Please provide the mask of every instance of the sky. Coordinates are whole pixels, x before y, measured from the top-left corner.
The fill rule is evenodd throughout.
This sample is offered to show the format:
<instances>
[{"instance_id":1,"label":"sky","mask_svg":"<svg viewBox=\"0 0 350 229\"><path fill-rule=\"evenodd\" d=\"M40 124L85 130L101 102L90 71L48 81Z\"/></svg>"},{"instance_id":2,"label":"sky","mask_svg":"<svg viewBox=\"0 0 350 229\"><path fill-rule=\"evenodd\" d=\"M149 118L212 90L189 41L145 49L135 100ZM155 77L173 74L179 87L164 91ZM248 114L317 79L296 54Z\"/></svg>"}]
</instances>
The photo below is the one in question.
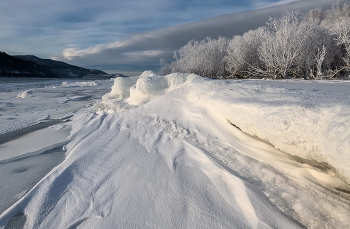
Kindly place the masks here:
<instances>
[{"instance_id":1,"label":"sky","mask_svg":"<svg viewBox=\"0 0 350 229\"><path fill-rule=\"evenodd\" d=\"M174 50L178 49L192 39L203 39L207 36L214 38L221 36L231 37L257 27L263 25L269 16L279 16L282 11L313 8L335 2L335 0L197 0L98 0L0 0L0 50L12 55L35 55L41 58L48 58L63 61L75 65L88 68L104 70L110 73L122 73L128 75L136 75L145 70L159 70L159 58L164 58L171 63Z\"/></svg>"}]
</instances>

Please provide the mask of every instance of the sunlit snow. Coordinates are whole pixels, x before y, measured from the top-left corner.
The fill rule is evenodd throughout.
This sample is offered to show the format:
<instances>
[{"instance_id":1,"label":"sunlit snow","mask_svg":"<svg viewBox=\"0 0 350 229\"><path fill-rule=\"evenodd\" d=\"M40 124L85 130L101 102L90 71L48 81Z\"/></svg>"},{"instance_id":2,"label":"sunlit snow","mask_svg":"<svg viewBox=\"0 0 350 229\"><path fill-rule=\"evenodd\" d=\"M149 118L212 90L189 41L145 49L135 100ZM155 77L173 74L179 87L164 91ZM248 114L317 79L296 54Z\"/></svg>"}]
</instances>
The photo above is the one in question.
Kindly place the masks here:
<instances>
[{"instance_id":1,"label":"sunlit snow","mask_svg":"<svg viewBox=\"0 0 350 229\"><path fill-rule=\"evenodd\" d=\"M48 85L40 90L31 85L25 90L12 92L14 97L8 99L12 103L28 100L36 106L39 99L47 97L51 102L40 108L27 108L20 114L28 114L31 120L28 125L43 117L61 119L73 114L73 121L57 123L44 130L49 133L53 131L63 131L72 124L65 160L54 168L30 190L22 190L14 195L19 201L0 215L0 228L4 228L8 222L23 223L25 228L131 228L350 228L350 197L349 193L350 169L350 84L346 81L301 81L289 80L281 81L259 80L212 80L192 74L171 74L163 77L147 70L140 77L116 78L112 87L110 81L66 87L75 83ZM29 88L33 91L29 96L16 96ZM92 105L93 97L100 93L100 99ZM3 133L10 132L11 127L3 127ZM11 146L18 139L1 145ZM34 109L49 109L36 114ZM9 113L1 111L7 118ZM103 86L106 93L101 94ZM52 105L55 100L55 110Z\"/></svg>"}]
</instances>

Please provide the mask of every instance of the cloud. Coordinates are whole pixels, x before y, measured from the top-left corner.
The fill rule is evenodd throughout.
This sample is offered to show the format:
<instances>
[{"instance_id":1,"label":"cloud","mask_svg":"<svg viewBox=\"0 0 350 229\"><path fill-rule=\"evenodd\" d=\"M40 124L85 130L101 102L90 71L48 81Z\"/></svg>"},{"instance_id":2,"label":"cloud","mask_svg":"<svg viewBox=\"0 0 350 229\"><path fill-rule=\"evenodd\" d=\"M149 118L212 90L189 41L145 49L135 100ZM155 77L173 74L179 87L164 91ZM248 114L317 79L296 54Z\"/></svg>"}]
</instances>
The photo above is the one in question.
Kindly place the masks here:
<instances>
[{"instance_id":1,"label":"cloud","mask_svg":"<svg viewBox=\"0 0 350 229\"><path fill-rule=\"evenodd\" d=\"M293 0L191 0L130 0L126 1L118 0L62 0L58 1L36 0L2 0L0 4L0 50L11 53L30 54L36 55L42 58L53 58L71 63L80 66L105 70L112 72L139 71L146 69L157 70L160 57L164 57L170 61L174 50L178 49L192 39L200 40L206 37L232 36L263 25L269 16L279 16L281 11L315 7L331 3L336 0L301 0L289 3ZM246 11L271 5L280 4L273 7L254 11Z\"/></svg>"},{"instance_id":2,"label":"cloud","mask_svg":"<svg viewBox=\"0 0 350 229\"><path fill-rule=\"evenodd\" d=\"M274 1L274 6L257 10L232 14L228 14L213 18L151 31L130 36L111 43L97 45L86 49L66 48L63 53L64 60L70 63L85 67L94 66L100 69L109 70L109 72L117 71L122 72L126 71L130 72L134 69L136 74L144 70L159 70L159 58L165 58L169 61L172 61L173 52L181 47L192 39L201 40L208 36L215 38L222 36L230 37L242 34L247 31L264 25L270 16L275 17L279 17L281 12L295 10L307 11L312 8L319 7L328 7L335 1L331 0L304 0L296 2L292 0L284 0L277 3Z\"/></svg>"},{"instance_id":3,"label":"cloud","mask_svg":"<svg viewBox=\"0 0 350 229\"><path fill-rule=\"evenodd\" d=\"M42 55L53 54L61 54L63 49L67 48L70 43L78 44L80 49L84 49L99 44L109 43L132 34L153 30L187 22L194 21L215 16L221 13L231 13L250 8L247 4L241 7L243 0L232 1L222 0L213 1L209 0L181 0L177 1L169 0L130 0L126 1L118 0L62 0L58 1L36 0L32 0L28 1L24 0L4 0L0 2L0 50Z\"/></svg>"},{"instance_id":4,"label":"cloud","mask_svg":"<svg viewBox=\"0 0 350 229\"><path fill-rule=\"evenodd\" d=\"M283 5L288 4L293 2L302 1L300 0L281 0L276 2L266 1L255 0L253 6L257 9L259 9L269 7L280 5Z\"/></svg>"}]
</instances>

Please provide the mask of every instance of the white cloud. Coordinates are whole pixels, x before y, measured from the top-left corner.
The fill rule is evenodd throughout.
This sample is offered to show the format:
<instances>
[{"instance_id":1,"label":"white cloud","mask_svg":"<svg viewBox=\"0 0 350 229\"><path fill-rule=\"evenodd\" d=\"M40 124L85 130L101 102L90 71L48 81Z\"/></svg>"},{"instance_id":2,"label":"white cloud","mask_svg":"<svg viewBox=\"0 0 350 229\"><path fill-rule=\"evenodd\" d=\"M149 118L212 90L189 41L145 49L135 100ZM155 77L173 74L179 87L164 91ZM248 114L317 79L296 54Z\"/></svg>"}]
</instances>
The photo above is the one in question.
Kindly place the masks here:
<instances>
[{"instance_id":1,"label":"white cloud","mask_svg":"<svg viewBox=\"0 0 350 229\"><path fill-rule=\"evenodd\" d=\"M304 0L283 0L275 2L267 1L265 1L255 0L253 6L257 9L259 9L269 7L280 5L283 5L288 4L293 2L302 1Z\"/></svg>"}]
</instances>

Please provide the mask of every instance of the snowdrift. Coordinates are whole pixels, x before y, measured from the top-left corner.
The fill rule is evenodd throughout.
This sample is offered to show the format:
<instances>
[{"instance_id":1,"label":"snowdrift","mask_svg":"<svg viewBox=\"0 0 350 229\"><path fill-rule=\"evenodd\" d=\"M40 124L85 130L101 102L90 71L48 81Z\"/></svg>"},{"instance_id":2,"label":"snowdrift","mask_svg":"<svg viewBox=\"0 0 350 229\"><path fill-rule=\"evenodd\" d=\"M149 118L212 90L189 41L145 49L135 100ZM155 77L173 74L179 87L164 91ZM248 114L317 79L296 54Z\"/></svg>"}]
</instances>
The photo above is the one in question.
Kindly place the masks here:
<instances>
[{"instance_id":1,"label":"snowdrift","mask_svg":"<svg viewBox=\"0 0 350 229\"><path fill-rule=\"evenodd\" d=\"M74 118L65 160L48 174L14 205L0 215L0 228L6 228L21 221L23 228L242 228L350 228L350 201L346 192L350 187L337 178L332 171L296 161L293 155L331 164L343 180L349 181L349 84L345 82L234 80L212 80L192 74L171 74L163 77L148 71L138 77L116 78L111 91L103 96L103 101L93 107L82 108ZM235 128L231 123L243 130Z\"/></svg>"},{"instance_id":2,"label":"snowdrift","mask_svg":"<svg viewBox=\"0 0 350 229\"><path fill-rule=\"evenodd\" d=\"M145 71L138 77L120 77L116 78L113 86L111 92L107 94L102 97L105 106L105 110L112 109L108 111L121 111L114 105L122 99L125 99L125 102L130 105L134 105L138 106L146 103L153 99L184 85L186 83L192 82L201 78L200 76L193 74L184 74L178 73L172 74L165 76L157 76L154 72L150 71Z\"/></svg>"},{"instance_id":3,"label":"snowdrift","mask_svg":"<svg viewBox=\"0 0 350 229\"><path fill-rule=\"evenodd\" d=\"M330 165L341 179L350 184L350 83L346 81L279 81L247 80L243 81L237 80L212 80L200 77L193 74L183 74L175 73L165 76L158 76L150 71L146 71L140 77L124 78L117 78L111 92L103 97L103 102L100 108L110 112L116 112L144 104L177 88L183 87L184 95L180 98L173 98L190 101L196 105L205 107L220 115L249 135L256 136L269 142L278 149L292 155L302 158L326 163ZM118 101L122 100L125 106L121 107Z\"/></svg>"},{"instance_id":4,"label":"snowdrift","mask_svg":"<svg viewBox=\"0 0 350 229\"><path fill-rule=\"evenodd\" d=\"M30 97L33 93L34 92L30 89L31 90L27 90L17 95L17 98L25 98Z\"/></svg>"}]
</instances>

